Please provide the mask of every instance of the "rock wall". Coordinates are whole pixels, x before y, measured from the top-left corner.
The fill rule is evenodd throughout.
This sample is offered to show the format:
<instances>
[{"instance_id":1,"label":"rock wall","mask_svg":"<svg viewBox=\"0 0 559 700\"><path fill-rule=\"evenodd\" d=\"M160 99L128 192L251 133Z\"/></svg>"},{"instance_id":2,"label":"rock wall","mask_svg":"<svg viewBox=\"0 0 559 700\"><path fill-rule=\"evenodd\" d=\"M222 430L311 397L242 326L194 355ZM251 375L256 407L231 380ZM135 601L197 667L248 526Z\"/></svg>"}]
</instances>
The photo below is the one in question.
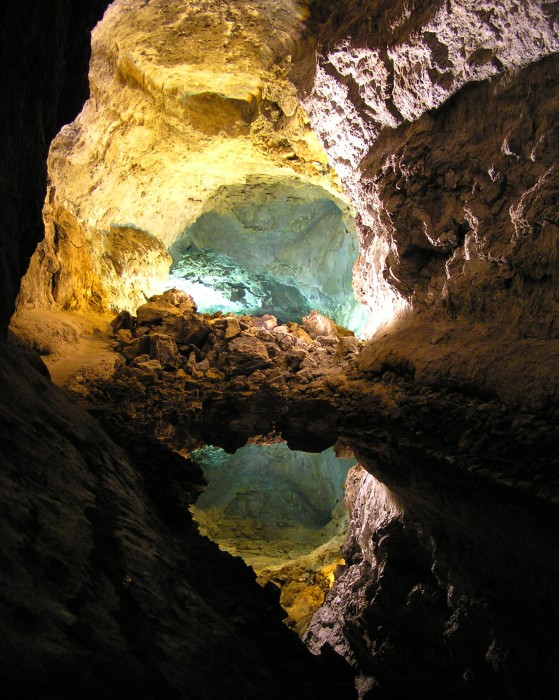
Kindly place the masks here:
<instances>
[{"instance_id":1,"label":"rock wall","mask_svg":"<svg viewBox=\"0 0 559 700\"><path fill-rule=\"evenodd\" d=\"M0 413L1 532L0 617L2 621L0 676L5 698L49 696L60 698L187 698L321 697L336 686L343 697L352 697L352 682L346 683L342 666L334 668L311 656L282 622L277 597L257 586L253 571L200 536L189 515L188 506L205 483L198 468L152 439L143 439L112 419L106 427L113 439L88 415L49 381L41 361L34 368L17 348L2 346L0 350L0 378L4 392Z\"/></svg>"},{"instance_id":2,"label":"rock wall","mask_svg":"<svg viewBox=\"0 0 559 700\"><path fill-rule=\"evenodd\" d=\"M110 424L105 429L50 382L46 368L35 355L0 338L0 500L0 580L1 652L0 675L3 697L110 698L201 698L323 697L335 687L342 697L354 695L341 667L330 676L330 664L313 658L282 624L277 599L261 589L248 569L196 534L186 508L202 485L200 474L193 466L157 443L128 433L125 425ZM89 31L104 4L59 1L50 3L21 2L2 11L1 192L3 221L0 252L0 320L4 335L15 301L19 279L42 232L41 214L46 184L45 159L49 141L62 121L70 120L84 98L85 72L80 71L89 51Z\"/></svg>"},{"instance_id":3,"label":"rock wall","mask_svg":"<svg viewBox=\"0 0 559 700\"><path fill-rule=\"evenodd\" d=\"M89 33L109 3L105 0L89 2L56 2L52 6L38 5L30 0L23 1L3 9L0 36L3 49L2 60L5 66L0 77L1 102L0 111L1 136L3 145L0 157L0 207L4 221L0 238L0 328L5 329L12 314L21 279L28 266L31 255L44 234L41 218L41 212L46 190L46 157L50 142L62 125L75 118L87 95L87 68L90 52Z\"/></svg>"},{"instance_id":4,"label":"rock wall","mask_svg":"<svg viewBox=\"0 0 559 700\"><path fill-rule=\"evenodd\" d=\"M480 3L457 0L450 2L347 2L332 4L316 3L318 65L303 60L292 75L305 95L304 102L312 123L358 212L362 251L356 269L356 288L378 316L377 325L409 304L414 308L443 306L450 314L478 318L499 315L526 333L555 335L556 214L555 205L557 142L556 57L559 44L556 3L504 1Z\"/></svg>"},{"instance_id":5,"label":"rock wall","mask_svg":"<svg viewBox=\"0 0 559 700\"><path fill-rule=\"evenodd\" d=\"M207 0L187 4L160 0L151 3L115 1L93 34L90 73L91 95L78 118L61 131L51 146L48 165L50 186L45 209L46 235L24 282L19 305L58 308L117 307L132 310L161 290L171 261L163 253L203 214L213 209L216 197L225 208L229 197L235 208L239 190L252 186L254 201L266 198L269 189L283 186L294 191L324 187L324 195L348 214L348 204L340 191L335 175L287 77L291 53L304 28L306 5L294 0L225 3ZM148 253L136 264L133 239L114 250L108 238L116 227L122 232L140 230ZM351 295L351 260L345 282ZM281 242L283 229L268 227ZM289 210L289 194L281 202ZM353 229L344 233L356 240Z\"/></svg>"},{"instance_id":6,"label":"rock wall","mask_svg":"<svg viewBox=\"0 0 559 700\"><path fill-rule=\"evenodd\" d=\"M357 211L361 253L354 271L356 288L376 316L373 328L409 310L397 324L377 335L360 355L358 366L368 386L353 413L347 406L344 433L367 471L356 476L349 498L353 514L345 569L309 628L308 643L317 650L327 640L358 668L360 697L465 697L545 698L554 696L559 640L556 631L557 610L547 584L557 580L558 523L554 447L538 448L557 433L557 153L557 57L559 35L557 2L357 2L349 1L312 3L308 38L293 62L292 78L298 86L310 120ZM393 391L410 380L421 399L409 410ZM489 418L494 400L501 407Z\"/></svg>"},{"instance_id":7,"label":"rock wall","mask_svg":"<svg viewBox=\"0 0 559 700\"><path fill-rule=\"evenodd\" d=\"M556 459L558 441L556 284L556 2L312 2L307 35L297 44L305 14L298 4L244 3L219 14L219 33L206 14L186 15L175 25L168 14L149 56L135 56L130 46L99 34L99 82L86 109L93 113L115 81L123 99L97 123L96 141L79 124L64 129L52 157L69 161L68 182L81 192L85 182L74 176L95 163L92 188L100 204L87 220L76 199L62 201L58 183L50 190L53 225L29 283L29 298L73 305L107 302L92 273L74 290L71 276L58 285L61 260L83 270L81 258L103 260L114 222L141 241L154 232L148 220L168 222L156 235L170 241L184 224L181 188L169 208L156 194L144 208L142 162L166 171L156 154L185 114L190 128L206 134L204 182L219 186L224 149L207 108L225 124L242 178L256 165L312 180L318 172L327 189L336 190L301 115L282 91L287 69L260 78L262 95L243 90L254 78L250 61L242 72L243 100L233 76L225 71L223 92L208 97L203 74L198 92L182 96L183 80L204 57L195 53L186 73L171 66L160 86L153 70L169 28L179 37L186 27L204 28L225 61L241 54L242 23L265 11L275 17L271 56L266 41L249 43L270 69L275 60L293 53L294 75L313 123L358 210L361 250L356 281L380 323L409 306L423 312L395 334L368 346L354 369L340 373L339 349L347 364L357 347L341 338L314 343L302 356L289 341L288 362L299 378L288 395L265 344L240 338L241 328L226 320L215 324L220 339L207 353L217 361L228 339L241 370L225 397L222 379L193 347L172 372L160 362L180 349L166 338L120 336L121 350L134 358L118 384L93 395L93 411L111 417L105 430L57 391L14 348L1 347L2 530L3 686L9 692L92 697L165 696L264 696L274 686L280 695L316 697L348 690L297 652L273 621L268 635L261 623L274 613L242 569L194 536L182 509L197 488L196 475L185 481L186 463L112 418L120 413L179 440L182 420L208 440L233 448L276 427L293 447L312 450L328 447L342 431L369 473L356 479L350 494L353 522L345 569L311 628L309 642L318 649L338 648L355 667L361 696L554 698L558 682L558 533ZM2 111L5 134L2 167L2 310L7 323L21 273L39 235L44 179L43 157L57 117L67 33L69 5L60 2L52 9L24 4L8 13ZM170 109L165 129L151 131L134 108L145 101ZM145 211L146 221L117 220L103 203L111 190L120 205ZM136 170L115 158L111 132L130 142L140 164ZM202 343L203 327L182 325L184 346ZM202 406L195 391L204 377L212 390ZM179 182L195 180L195 166L181 171L176 154ZM86 157L70 162L74 142L82 143ZM137 3L138 23L148 5L164 11L162 3ZM177 395L192 412L178 412ZM201 211L194 196L187 211ZM259 146L273 143L263 159Z\"/></svg>"},{"instance_id":8,"label":"rock wall","mask_svg":"<svg viewBox=\"0 0 559 700\"><path fill-rule=\"evenodd\" d=\"M551 591L557 582L558 563L555 556L558 534L556 512L526 499L512 500L505 490L492 490L476 479L453 474L426 475L421 459L411 462L408 474L391 464L384 444L384 453L361 451L362 463L382 481L363 469L355 472L347 496L350 513L350 536L344 553L346 565L338 576L325 606L315 614L305 640L315 652L326 642L345 656L358 671L359 697L476 698L552 698L558 681L556 672L559 649L556 632L557 612Z\"/></svg>"}]
</instances>

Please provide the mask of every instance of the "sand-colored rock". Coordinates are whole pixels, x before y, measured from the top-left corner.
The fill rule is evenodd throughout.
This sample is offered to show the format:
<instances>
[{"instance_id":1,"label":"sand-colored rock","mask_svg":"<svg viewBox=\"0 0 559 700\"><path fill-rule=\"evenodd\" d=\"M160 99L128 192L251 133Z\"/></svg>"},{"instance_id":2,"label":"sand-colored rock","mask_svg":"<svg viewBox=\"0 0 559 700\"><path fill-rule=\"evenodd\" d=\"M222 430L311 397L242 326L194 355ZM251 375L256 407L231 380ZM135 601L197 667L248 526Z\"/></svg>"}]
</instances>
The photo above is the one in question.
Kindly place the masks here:
<instances>
[{"instance_id":1,"label":"sand-colored rock","mask_svg":"<svg viewBox=\"0 0 559 700\"><path fill-rule=\"evenodd\" d=\"M220 202L227 209L228 199L263 199L269 188L282 187L295 197L310 196L313 189L339 206L349 222L349 210L327 161L323 148L311 130L294 88L287 78L291 52L304 29L306 9L297 2L247 2L226 4L208 0L186 5L159 0L149 3L116 1L92 34L91 95L78 119L61 130L49 153L50 190L45 207L46 237L34 259L20 299L22 305L73 308L134 308L154 294L163 290L170 262L164 251L175 243L193 222ZM345 274L350 285L352 259Z\"/></svg>"}]
</instances>

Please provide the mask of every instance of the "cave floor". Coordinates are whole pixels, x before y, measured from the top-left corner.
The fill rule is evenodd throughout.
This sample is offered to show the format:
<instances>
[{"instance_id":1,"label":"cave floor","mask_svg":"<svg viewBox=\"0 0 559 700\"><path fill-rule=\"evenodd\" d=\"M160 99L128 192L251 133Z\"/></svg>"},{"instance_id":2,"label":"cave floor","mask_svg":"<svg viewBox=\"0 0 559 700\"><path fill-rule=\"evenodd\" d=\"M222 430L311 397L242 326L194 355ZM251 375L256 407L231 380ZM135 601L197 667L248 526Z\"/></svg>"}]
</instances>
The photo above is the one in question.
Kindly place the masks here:
<instances>
[{"instance_id":1,"label":"cave floor","mask_svg":"<svg viewBox=\"0 0 559 700\"><path fill-rule=\"evenodd\" d=\"M82 376L108 377L114 372L118 357L114 351L110 325L113 315L100 313L93 311L55 311L39 309L26 309L18 312L12 320L10 328L16 336L38 351L49 371L53 383L63 387L73 379Z\"/></svg>"}]
</instances>

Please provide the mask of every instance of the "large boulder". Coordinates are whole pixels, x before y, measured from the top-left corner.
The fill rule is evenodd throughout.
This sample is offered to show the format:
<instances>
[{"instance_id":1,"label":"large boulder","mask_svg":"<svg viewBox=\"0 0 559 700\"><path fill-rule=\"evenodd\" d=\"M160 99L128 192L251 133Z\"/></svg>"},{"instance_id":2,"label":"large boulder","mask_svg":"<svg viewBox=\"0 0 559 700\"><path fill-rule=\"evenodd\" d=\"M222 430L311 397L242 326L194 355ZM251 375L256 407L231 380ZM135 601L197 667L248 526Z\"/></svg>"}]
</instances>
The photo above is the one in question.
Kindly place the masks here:
<instances>
[{"instance_id":1,"label":"large boulder","mask_svg":"<svg viewBox=\"0 0 559 700\"><path fill-rule=\"evenodd\" d=\"M242 336L235 338L228 344L228 351L227 358L224 364L229 374L234 375L249 374L259 369L263 369L267 368L272 364L265 344L256 338L244 335Z\"/></svg>"}]
</instances>

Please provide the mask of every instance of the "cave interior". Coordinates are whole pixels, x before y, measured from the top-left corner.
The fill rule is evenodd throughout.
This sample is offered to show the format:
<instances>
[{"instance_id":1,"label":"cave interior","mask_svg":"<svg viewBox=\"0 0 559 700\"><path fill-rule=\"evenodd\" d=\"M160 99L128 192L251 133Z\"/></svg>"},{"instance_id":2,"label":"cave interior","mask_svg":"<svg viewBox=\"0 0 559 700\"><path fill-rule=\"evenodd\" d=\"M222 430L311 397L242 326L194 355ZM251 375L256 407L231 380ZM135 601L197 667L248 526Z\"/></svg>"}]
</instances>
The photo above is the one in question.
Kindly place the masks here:
<instances>
[{"instance_id":1,"label":"cave interior","mask_svg":"<svg viewBox=\"0 0 559 700\"><path fill-rule=\"evenodd\" d=\"M365 0L78 0L22 1L3 11L0 183L0 479L0 676L4 697L177 700L296 698L545 700L557 696L559 668L559 3L546 0L488 0L482 3Z\"/></svg>"}]
</instances>

